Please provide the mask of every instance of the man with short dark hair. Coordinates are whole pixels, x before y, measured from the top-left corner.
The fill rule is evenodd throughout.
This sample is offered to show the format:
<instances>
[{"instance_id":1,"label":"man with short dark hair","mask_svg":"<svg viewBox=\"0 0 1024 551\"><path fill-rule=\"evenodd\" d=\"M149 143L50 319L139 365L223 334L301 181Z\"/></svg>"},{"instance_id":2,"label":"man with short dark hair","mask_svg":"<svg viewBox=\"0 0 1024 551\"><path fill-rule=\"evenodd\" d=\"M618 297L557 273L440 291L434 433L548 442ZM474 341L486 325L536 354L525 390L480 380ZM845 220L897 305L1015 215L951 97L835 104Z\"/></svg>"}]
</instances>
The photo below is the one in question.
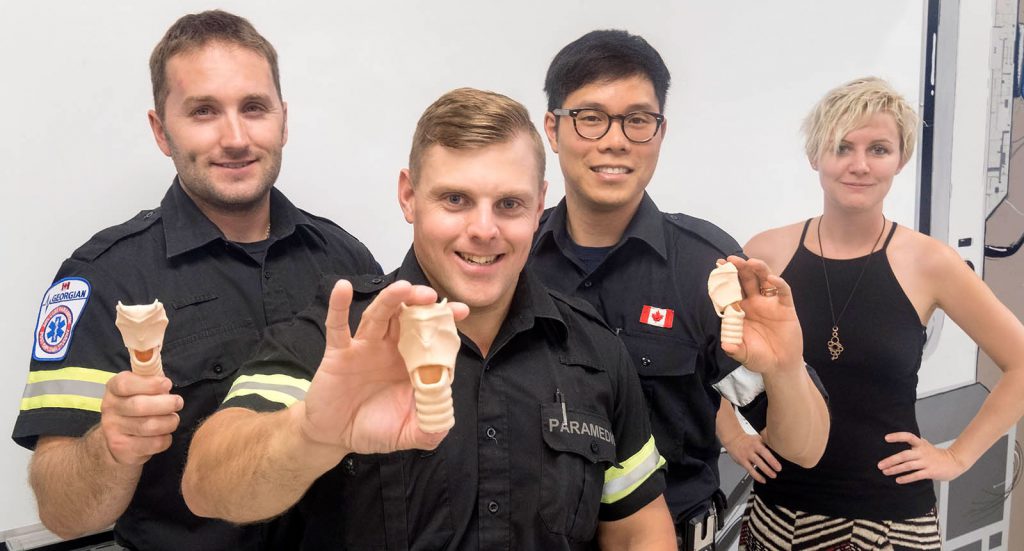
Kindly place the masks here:
<instances>
[{"instance_id":1,"label":"man with short dark hair","mask_svg":"<svg viewBox=\"0 0 1024 551\"><path fill-rule=\"evenodd\" d=\"M195 513L243 523L271 517L295 505L306 528L303 549L591 549L594 536L605 549L667 550L674 548L674 534L663 497L662 461L653 441L639 383L623 347L587 304L547 291L524 266L543 206L544 146L524 107L503 95L463 88L444 95L424 112L415 131L409 167L400 172L398 196L405 219L413 225L413 245L399 269L388 276L339 280L329 277L316 303L293 322L273 328L234 385L247 393L231 393L221 409L195 433L181 490ZM450 432L424 433L418 423L410 380L398 348L401 305L433 304L439 296L449 299L461 341L451 388L455 422Z\"/></svg>"},{"instance_id":2,"label":"man with short dark hair","mask_svg":"<svg viewBox=\"0 0 1024 551\"><path fill-rule=\"evenodd\" d=\"M197 423L215 410L266 326L292 317L312 300L322 273L379 273L379 267L363 244L333 223L295 208L275 186L287 137L287 105L282 101L275 49L244 19L219 10L183 16L168 30L151 57L154 109L147 115L159 149L173 160L178 174L159 207L97 234L63 263L41 306L29 377L13 436L17 443L34 450L29 474L44 525L64 539L114 526L115 539L126 548L152 550L277 548L265 526L237 526L192 516L179 493L188 442ZM129 356L114 322L116 303L150 304L158 298L165 305L169 321L161 353L165 376L140 376L129 370Z\"/></svg>"},{"instance_id":3,"label":"man with short dark hair","mask_svg":"<svg viewBox=\"0 0 1024 551\"><path fill-rule=\"evenodd\" d=\"M712 544L716 513L724 508L717 468L720 446L715 435L716 414L723 396L743 409L775 451L797 463L813 466L823 453L829 425L825 403L803 364L800 349L787 348L785 340L771 340L781 353L777 362L763 362L755 348L720 343L720 320L709 298L707 280L718 259L743 254L737 242L714 225L686 215L661 213L645 191L653 175L668 124L663 113L671 75L658 53L642 38L620 30L592 31L563 48L551 62L544 85L549 100L544 126L552 150L558 154L567 193L562 202L545 213L535 238L530 265L550 288L589 301L619 336L631 353L649 404L655 441L668 463L666 495L682 546L696 550ZM763 335L759 303L778 300L775 279L764 279L767 297L747 291L745 339Z\"/></svg>"}]
</instances>

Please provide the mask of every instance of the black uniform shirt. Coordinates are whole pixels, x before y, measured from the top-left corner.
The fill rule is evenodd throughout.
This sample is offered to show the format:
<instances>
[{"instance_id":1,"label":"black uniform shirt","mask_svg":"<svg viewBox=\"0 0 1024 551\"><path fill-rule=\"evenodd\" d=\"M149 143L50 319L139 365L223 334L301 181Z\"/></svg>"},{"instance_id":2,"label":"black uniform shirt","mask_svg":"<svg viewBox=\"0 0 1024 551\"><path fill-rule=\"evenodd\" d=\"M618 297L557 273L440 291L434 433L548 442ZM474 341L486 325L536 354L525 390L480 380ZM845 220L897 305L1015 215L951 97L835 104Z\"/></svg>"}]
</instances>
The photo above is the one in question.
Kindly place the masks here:
<instances>
[{"instance_id":1,"label":"black uniform shirt","mask_svg":"<svg viewBox=\"0 0 1024 551\"><path fill-rule=\"evenodd\" d=\"M239 368L257 344L261 333L267 325L291 318L313 300L321 277L327 273L381 273L368 250L355 238L331 222L296 209L278 190L271 190L271 234L262 261L255 260L243 247L225 240L219 229L201 213L175 180L158 209L143 211L127 222L101 231L63 263L42 305L28 383L12 436L18 444L32 449L40 435L80 436L100 421L99 406L107 379L130 366L127 351L114 321L116 303L141 304L162 301L169 319L162 350L163 370L185 402L171 448L146 462L130 506L114 526L117 539L137 549L251 549L259 545L261 527L241 528L191 515L181 497L180 483L190 436L199 422L218 407Z\"/></svg>"},{"instance_id":2,"label":"black uniform shirt","mask_svg":"<svg viewBox=\"0 0 1024 551\"><path fill-rule=\"evenodd\" d=\"M637 369L650 408L653 431L659 449L668 462L666 498L675 518L711 497L719 485L717 463L721 449L715 433L715 420L722 393L745 412L759 430L764 427L765 404L761 378L742 368L721 350L719 338L721 322L708 295L707 280L718 259L743 252L733 239L711 223L681 214L662 214L646 193L620 241L590 273L572 251L573 242L566 229L566 200L544 214L533 247L530 266L549 288L587 300L624 341Z\"/></svg>"},{"instance_id":3,"label":"black uniform shirt","mask_svg":"<svg viewBox=\"0 0 1024 551\"><path fill-rule=\"evenodd\" d=\"M598 521L626 518L663 492L662 460L654 446L639 383L623 346L586 304L545 290L528 272L522 272L507 316L486 359L465 335L457 358L453 388L456 424L436 451L412 451L371 455L351 454L318 479L297 505L306 527L303 549L589 549ZM257 354L259 360L247 363L223 407L239 406L261 411L278 410L302 398L325 351L324 324L329 293L336 279L327 279L315 306L300 314L293 323L271 328ZM426 280L411 250L399 270L386 277L355 279L350 324L355 329L362 313L379 291L398 278L425 285Z\"/></svg>"}]
</instances>

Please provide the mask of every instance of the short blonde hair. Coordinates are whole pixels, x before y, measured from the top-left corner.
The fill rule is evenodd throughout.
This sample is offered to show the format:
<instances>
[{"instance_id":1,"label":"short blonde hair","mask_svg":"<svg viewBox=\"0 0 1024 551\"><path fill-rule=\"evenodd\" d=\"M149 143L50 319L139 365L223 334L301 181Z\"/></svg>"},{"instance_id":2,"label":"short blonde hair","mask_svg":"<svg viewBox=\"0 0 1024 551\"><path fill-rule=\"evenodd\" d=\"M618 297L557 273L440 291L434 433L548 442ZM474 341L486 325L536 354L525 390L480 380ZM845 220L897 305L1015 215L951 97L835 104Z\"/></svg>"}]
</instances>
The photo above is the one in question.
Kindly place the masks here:
<instances>
[{"instance_id":1,"label":"short blonde hair","mask_svg":"<svg viewBox=\"0 0 1024 551\"><path fill-rule=\"evenodd\" d=\"M829 149L836 152L845 135L865 124L870 117L885 112L894 118L899 131L901 162L905 163L911 157L914 150L919 117L907 101L884 80L876 77L864 77L846 83L828 92L816 105L801 125L805 136L805 151L809 160L816 161Z\"/></svg>"},{"instance_id":2,"label":"short blonde hair","mask_svg":"<svg viewBox=\"0 0 1024 551\"><path fill-rule=\"evenodd\" d=\"M539 186L544 180L545 162L544 145L525 107L521 104L502 94L470 88L459 88L444 94L426 109L419 120L414 135L409 161L410 178L413 184L417 182L424 154L433 144L456 150L476 149L512 141L521 134L530 137L537 166Z\"/></svg>"}]
</instances>

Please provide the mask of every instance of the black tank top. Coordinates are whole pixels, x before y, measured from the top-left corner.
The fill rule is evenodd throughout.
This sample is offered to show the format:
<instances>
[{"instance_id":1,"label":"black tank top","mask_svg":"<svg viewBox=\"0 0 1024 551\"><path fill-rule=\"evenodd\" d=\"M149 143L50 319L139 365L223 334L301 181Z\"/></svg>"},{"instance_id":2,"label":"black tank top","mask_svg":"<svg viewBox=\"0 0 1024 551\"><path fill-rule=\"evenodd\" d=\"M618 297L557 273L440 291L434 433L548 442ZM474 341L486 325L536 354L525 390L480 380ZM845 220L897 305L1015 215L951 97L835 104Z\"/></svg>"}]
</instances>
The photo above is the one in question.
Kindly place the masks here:
<instances>
[{"instance_id":1,"label":"black tank top","mask_svg":"<svg viewBox=\"0 0 1024 551\"><path fill-rule=\"evenodd\" d=\"M838 321L839 337L845 351L834 362L827 347L833 323L821 258L804 245L810 219L804 227L797 250L781 276L790 284L803 333L805 361L816 370L829 394L831 429L825 453L817 466L808 470L779 457L783 467L777 478L756 486L755 492L768 503L812 513L838 517L877 520L899 520L927 514L935 505L934 485L928 480L899 486L876 467L879 461L909 447L903 444L889 444L883 439L887 433L905 431L920 435L915 414L916 391L926 334L916 311L892 271L885 251L897 228L895 221L881 249L865 257L841 260L825 259L837 316L847 300L862 269L866 270L845 312Z\"/></svg>"}]
</instances>

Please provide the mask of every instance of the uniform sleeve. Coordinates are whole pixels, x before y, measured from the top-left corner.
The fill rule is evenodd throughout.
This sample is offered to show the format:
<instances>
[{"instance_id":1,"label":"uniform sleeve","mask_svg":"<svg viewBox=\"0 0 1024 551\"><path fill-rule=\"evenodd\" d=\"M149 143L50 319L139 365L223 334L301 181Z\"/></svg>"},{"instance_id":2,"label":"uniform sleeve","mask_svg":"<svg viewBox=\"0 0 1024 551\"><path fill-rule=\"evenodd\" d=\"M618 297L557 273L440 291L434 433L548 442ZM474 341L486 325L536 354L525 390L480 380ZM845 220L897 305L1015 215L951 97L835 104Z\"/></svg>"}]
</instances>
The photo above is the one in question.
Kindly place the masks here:
<instances>
[{"instance_id":1,"label":"uniform sleeve","mask_svg":"<svg viewBox=\"0 0 1024 551\"><path fill-rule=\"evenodd\" d=\"M664 492L665 486L664 471L665 461L658 451L651 430L647 408L636 371L630 360L625 346L616 341L618 345L618 360L612 375L617 388L612 423L616 444L616 464L606 469L599 516L602 521L618 520L627 517L642 508Z\"/></svg>"},{"instance_id":2,"label":"uniform sleeve","mask_svg":"<svg viewBox=\"0 0 1024 551\"><path fill-rule=\"evenodd\" d=\"M323 356L326 344L324 324L330 292L337 278L329 276L323 279L313 303L292 320L273 325L267 329L255 352L239 371L220 408L241 407L261 412L268 412L287 408L304 398L314 374Z\"/></svg>"},{"instance_id":3,"label":"uniform sleeve","mask_svg":"<svg viewBox=\"0 0 1024 551\"><path fill-rule=\"evenodd\" d=\"M118 283L118 279L98 266L73 259L64 262L40 303L32 334L32 350L28 376L12 436L17 444L33 450L40 435L81 436L100 421L100 407L107 381L118 372L130 366L127 351L115 323L117 300L131 300L128 291Z\"/></svg>"}]
</instances>

